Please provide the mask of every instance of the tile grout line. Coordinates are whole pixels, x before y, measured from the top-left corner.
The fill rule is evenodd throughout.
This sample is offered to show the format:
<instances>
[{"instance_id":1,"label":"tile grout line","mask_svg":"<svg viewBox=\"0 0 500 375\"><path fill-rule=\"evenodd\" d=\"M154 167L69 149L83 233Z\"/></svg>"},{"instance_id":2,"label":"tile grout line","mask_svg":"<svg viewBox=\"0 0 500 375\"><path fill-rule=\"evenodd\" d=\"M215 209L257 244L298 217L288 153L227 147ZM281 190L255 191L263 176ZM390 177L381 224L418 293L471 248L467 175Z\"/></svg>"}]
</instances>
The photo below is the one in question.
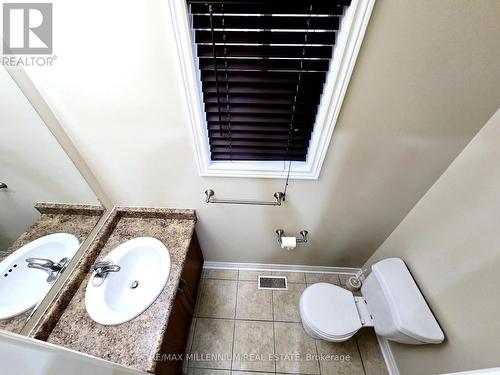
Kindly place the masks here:
<instances>
[{"instance_id":1,"label":"tile grout line","mask_svg":"<svg viewBox=\"0 0 500 375\"><path fill-rule=\"evenodd\" d=\"M197 294L194 308L193 315L194 326L190 328L194 329L193 330L193 333L191 341L190 346L188 349L188 353L192 355L192 351L196 336L197 332L198 314L198 310L203 291L203 279L201 279ZM189 373L189 368L191 367L190 362L194 362L192 361L187 360L186 363L186 374Z\"/></svg>"},{"instance_id":2,"label":"tile grout line","mask_svg":"<svg viewBox=\"0 0 500 375\"><path fill-rule=\"evenodd\" d=\"M272 319L260 319L240 318L235 318L237 319L230 317L217 317L201 316L196 317L199 318L205 319L224 320L233 320L240 321L261 322L271 322L274 320ZM275 322L282 323L301 323L301 321L283 320L275 320Z\"/></svg>"},{"instance_id":3,"label":"tile grout line","mask_svg":"<svg viewBox=\"0 0 500 375\"><path fill-rule=\"evenodd\" d=\"M194 323L193 328L192 326L193 331L192 338L191 336L191 341L189 347L187 351L190 354L192 354L192 349L196 333L197 319L196 317L193 317ZM186 370L189 369L189 360L186 360ZM188 372L187 370L186 372Z\"/></svg>"},{"instance_id":4,"label":"tile grout line","mask_svg":"<svg viewBox=\"0 0 500 375\"><path fill-rule=\"evenodd\" d=\"M231 357L230 370L232 374L233 369L234 349L235 340L236 320L237 312L238 300L238 296L239 282L240 284L239 277L239 271L238 269L237 273L236 290L235 306L233 324L232 344L231 351Z\"/></svg>"},{"instance_id":5,"label":"tile grout line","mask_svg":"<svg viewBox=\"0 0 500 375\"><path fill-rule=\"evenodd\" d=\"M269 373L269 371L265 372L258 370L235 370L234 374L245 373L251 373L257 375L261 375L265 373ZM206 367L196 367L191 369L199 370L226 371L231 371L228 369L221 369ZM317 375L319 374L307 373L294 373L289 372L285 373L280 373L278 374L291 375Z\"/></svg>"},{"instance_id":6,"label":"tile grout line","mask_svg":"<svg viewBox=\"0 0 500 375\"><path fill-rule=\"evenodd\" d=\"M367 374L365 366L359 345L358 340L356 336L354 336L354 339L356 343L356 346L358 350L358 352L363 369L365 375Z\"/></svg>"},{"instance_id":7,"label":"tile grout line","mask_svg":"<svg viewBox=\"0 0 500 375\"><path fill-rule=\"evenodd\" d=\"M261 375L264 373L269 373L269 371L265 372L258 370L235 370L235 373L238 374L243 372L244 373L252 373L256 375ZM193 367L190 369L201 370L224 371L230 371L232 370L220 368L200 367ZM284 373L278 373L281 375L281 374L288 375L317 375L319 374L308 373L304 373L286 372Z\"/></svg>"},{"instance_id":8,"label":"tile grout line","mask_svg":"<svg viewBox=\"0 0 500 375\"><path fill-rule=\"evenodd\" d=\"M319 370L319 374L322 375L322 370L321 361L319 359L319 352L317 344L317 339L313 338L314 340L316 350L318 365Z\"/></svg>"},{"instance_id":9,"label":"tile grout line","mask_svg":"<svg viewBox=\"0 0 500 375\"><path fill-rule=\"evenodd\" d=\"M273 349L274 353L272 354L276 355L276 336L274 316L274 290L271 290L271 301L272 313L273 337ZM275 375L277 371L277 361L275 357L274 359L274 371Z\"/></svg>"}]
</instances>

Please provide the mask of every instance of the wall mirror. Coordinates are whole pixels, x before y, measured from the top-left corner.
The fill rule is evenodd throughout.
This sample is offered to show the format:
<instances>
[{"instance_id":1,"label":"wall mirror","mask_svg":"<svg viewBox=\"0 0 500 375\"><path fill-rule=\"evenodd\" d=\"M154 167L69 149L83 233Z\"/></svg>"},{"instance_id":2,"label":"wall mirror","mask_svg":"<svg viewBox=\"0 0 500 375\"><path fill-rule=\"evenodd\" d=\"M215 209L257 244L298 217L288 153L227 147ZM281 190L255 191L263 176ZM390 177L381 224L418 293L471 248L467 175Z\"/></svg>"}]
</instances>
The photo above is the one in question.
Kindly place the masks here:
<instances>
[{"instance_id":1,"label":"wall mirror","mask_svg":"<svg viewBox=\"0 0 500 375\"><path fill-rule=\"evenodd\" d=\"M0 127L1 131L0 140L0 329L19 333L56 281L60 283L81 245L90 234L105 211L98 198L37 112L4 67L0 66Z\"/></svg>"}]
</instances>

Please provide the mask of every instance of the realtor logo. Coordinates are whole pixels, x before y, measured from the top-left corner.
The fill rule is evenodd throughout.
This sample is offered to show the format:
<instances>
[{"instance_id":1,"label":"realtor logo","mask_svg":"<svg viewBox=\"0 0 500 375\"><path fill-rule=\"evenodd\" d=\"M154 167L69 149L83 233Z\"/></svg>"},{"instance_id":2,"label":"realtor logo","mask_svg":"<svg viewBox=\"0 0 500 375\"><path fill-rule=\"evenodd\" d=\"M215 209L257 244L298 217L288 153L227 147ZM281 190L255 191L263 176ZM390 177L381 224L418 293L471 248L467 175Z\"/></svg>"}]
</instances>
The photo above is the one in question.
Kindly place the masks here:
<instances>
[{"instance_id":1,"label":"realtor logo","mask_svg":"<svg viewBox=\"0 0 500 375\"><path fill-rule=\"evenodd\" d=\"M3 3L3 32L4 38L3 53L12 55L17 54L25 55L30 54L52 54L52 3Z\"/></svg>"}]
</instances>

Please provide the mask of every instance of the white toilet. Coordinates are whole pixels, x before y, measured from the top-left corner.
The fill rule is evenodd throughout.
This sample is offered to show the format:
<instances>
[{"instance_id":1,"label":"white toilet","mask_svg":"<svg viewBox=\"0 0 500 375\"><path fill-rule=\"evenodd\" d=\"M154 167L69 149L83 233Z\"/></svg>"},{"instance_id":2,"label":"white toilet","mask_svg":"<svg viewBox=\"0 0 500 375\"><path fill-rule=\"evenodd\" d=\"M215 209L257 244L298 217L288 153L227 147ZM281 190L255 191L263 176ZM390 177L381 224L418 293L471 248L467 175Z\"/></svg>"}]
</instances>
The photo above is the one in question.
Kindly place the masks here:
<instances>
[{"instance_id":1,"label":"white toilet","mask_svg":"<svg viewBox=\"0 0 500 375\"><path fill-rule=\"evenodd\" d=\"M306 288L300 299L300 313L305 331L314 338L335 342L344 341L350 338L362 327L374 327L377 334L390 340L408 344L441 343L444 339L443 333L406 266L400 258L389 258L374 264L371 272L364 282L361 289L362 297L354 296L350 291L329 283L316 283Z\"/></svg>"}]
</instances>

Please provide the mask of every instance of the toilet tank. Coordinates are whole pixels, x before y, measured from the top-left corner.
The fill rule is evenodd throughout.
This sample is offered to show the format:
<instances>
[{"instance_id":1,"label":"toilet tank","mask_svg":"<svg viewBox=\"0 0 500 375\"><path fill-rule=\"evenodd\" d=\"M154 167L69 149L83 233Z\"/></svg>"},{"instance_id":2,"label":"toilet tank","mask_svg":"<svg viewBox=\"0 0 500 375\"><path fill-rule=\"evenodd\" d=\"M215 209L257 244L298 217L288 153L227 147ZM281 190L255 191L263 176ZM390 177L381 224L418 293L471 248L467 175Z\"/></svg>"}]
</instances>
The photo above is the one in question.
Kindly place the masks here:
<instances>
[{"instance_id":1,"label":"toilet tank","mask_svg":"<svg viewBox=\"0 0 500 375\"><path fill-rule=\"evenodd\" d=\"M361 290L374 321L374 327L377 334L390 340L408 344L441 343L444 339L444 335L441 329L404 262L398 258L387 258L372 265L372 271L363 283Z\"/></svg>"}]
</instances>

